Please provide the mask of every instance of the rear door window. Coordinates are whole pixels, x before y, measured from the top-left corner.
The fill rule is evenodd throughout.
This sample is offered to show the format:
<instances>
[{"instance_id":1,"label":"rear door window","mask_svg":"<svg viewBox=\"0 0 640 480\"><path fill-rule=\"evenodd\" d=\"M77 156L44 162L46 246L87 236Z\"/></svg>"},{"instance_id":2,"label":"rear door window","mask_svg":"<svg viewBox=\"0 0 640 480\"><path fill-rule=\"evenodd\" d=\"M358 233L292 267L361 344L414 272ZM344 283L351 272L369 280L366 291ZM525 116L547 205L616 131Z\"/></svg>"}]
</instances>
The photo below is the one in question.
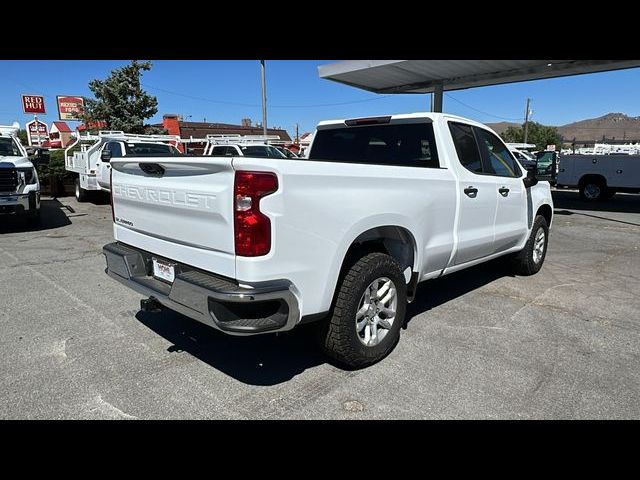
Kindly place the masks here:
<instances>
[{"instance_id":1,"label":"rear door window","mask_svg":"<svg viewBox=\"0 0 640 480\"><path fill-rule=\"evenodd\" d=\"M438 159L432 123L423 123L415 123L344 127L318 130L315 137L308 159L310 160L414 167L431 168L440 168Z\"/></svg>"}]
</instances>

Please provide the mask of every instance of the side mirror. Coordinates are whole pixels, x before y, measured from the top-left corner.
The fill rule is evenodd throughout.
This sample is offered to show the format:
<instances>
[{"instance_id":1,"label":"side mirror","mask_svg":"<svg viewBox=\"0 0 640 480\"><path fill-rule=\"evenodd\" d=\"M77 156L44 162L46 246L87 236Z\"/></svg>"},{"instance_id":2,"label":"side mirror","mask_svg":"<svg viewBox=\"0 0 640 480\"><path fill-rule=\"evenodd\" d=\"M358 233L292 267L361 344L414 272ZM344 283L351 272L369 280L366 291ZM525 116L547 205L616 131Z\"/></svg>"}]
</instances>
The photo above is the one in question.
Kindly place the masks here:
<instances>
[{"instance_id":1,"label":"side mirror","mask_svg":"<svg viewBox=\"0 0 640 480\"><path fill-rule=\"evenodd\" d=\"M111 151L106 149L104 149L101 151L101 155L100 157L102 162L110 162L112 155Z\"/></svg>"},{"instance_id":2,"label":"side mirror","mask_svg":"<svg viewBox=\"0 0 640 480\"><path fill-rule=\"evenodd\" d=\"M525 188L529 188L535 186L538 182L538 180L535 174L535 167L534 169L528 170L527 171L527 175L523 180L523 181Z\"/></svg>"}]
</instances>

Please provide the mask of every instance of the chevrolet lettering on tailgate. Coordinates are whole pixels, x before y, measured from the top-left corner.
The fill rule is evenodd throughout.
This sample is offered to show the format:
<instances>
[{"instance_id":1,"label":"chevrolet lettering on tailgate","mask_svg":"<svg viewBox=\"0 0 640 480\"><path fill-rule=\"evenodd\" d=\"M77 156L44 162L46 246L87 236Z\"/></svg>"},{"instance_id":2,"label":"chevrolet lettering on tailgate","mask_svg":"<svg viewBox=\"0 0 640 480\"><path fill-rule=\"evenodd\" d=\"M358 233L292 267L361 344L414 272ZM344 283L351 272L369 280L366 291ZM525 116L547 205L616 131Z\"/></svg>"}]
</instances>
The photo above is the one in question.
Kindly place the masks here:
<instances>
[{"instance_id":1,"label":"chevrolet lettering on tailgate","mask_svg":"<svg viewBox=\"0 0 640 480\"><path fill-rule=\"evenodd\" d=\"M194 192L178 191L166 189L145 187L120 184L122 185L114 185L113 190L114 197L134 200L146 203L152 203L177 206L203 210L214 210L216 195Z\"/></svg>"}]
</instances>

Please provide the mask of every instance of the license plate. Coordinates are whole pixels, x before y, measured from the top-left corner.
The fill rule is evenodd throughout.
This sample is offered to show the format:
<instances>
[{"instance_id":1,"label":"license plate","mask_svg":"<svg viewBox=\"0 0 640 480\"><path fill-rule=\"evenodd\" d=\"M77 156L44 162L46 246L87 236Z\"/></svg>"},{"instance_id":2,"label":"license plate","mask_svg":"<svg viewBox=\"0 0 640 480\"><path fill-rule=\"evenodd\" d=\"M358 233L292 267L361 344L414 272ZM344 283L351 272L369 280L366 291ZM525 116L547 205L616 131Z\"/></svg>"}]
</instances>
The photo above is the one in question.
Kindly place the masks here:
<instances>
[{"instance_id":1,"label":"license plate","mask_svg":"<svg viewBox=\"0 0 640 480\"><path fill-rule=\"evenodd\" d=\"M153 275L157 278L168 282L172 284L175 278L174 264L170 264L153 258Z\"/></svg>"}]
</instances>

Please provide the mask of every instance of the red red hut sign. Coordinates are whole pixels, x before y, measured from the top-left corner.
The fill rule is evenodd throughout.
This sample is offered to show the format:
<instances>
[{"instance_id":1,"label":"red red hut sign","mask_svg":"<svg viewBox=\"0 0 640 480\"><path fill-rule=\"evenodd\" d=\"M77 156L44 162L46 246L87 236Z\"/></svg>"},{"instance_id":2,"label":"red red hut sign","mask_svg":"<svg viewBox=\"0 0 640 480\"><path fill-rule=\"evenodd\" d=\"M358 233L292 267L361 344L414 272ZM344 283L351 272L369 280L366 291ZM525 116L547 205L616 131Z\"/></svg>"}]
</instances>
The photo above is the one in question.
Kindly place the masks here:
<instances>
[{"instance_id":1,"label":"red red hut sign","mask_svg":"<svg viewBox=\"0 0 640 480\"><path fill-rule=\"evenodd\" d=\"M22 100L23 110L25 114L45 114L44 96L35 95L22 95Z\"/></svg>"},{"instance_id":2,"label":"red red hut sign","mask_svg":"<svg viewBox=\"0 0 640 480\"><path fill-rule=\"evenodd\" d=\"M84 101L83 97L75 96L57 96L57 101L59 116L59 120L64 120L81 121L80 115L82 114L84 107Z\"/></svg>"}]
</instances>

